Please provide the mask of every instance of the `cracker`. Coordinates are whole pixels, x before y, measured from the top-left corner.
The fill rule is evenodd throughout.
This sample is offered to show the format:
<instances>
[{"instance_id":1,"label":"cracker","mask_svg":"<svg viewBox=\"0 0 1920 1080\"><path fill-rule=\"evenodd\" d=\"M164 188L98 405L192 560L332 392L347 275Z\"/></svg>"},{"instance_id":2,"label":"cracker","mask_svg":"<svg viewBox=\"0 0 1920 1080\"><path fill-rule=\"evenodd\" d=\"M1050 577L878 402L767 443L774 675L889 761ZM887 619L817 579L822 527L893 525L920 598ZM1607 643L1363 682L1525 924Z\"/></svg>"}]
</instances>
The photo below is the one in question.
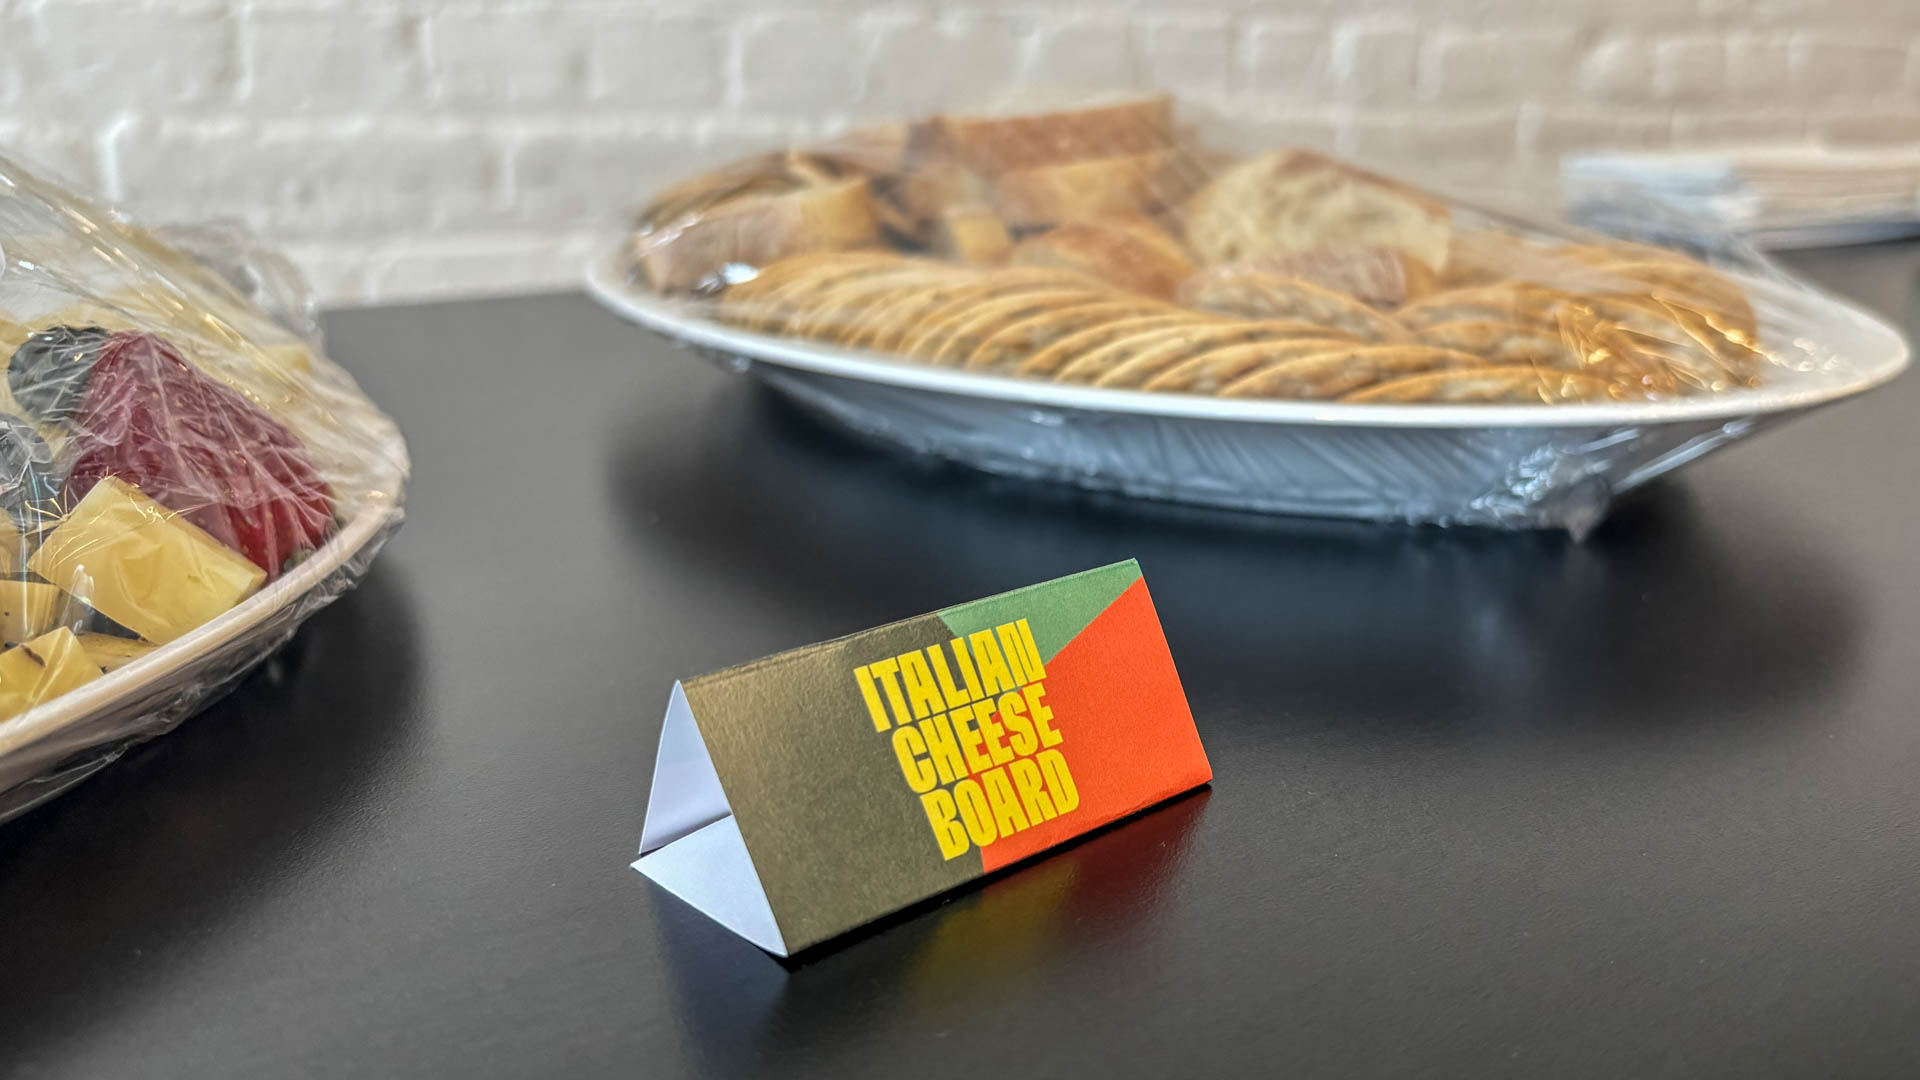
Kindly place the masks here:
<instances>
[{"instance_id":1,"label":"cracker","mask_svg":"<svg viewBox=\"0 0 1920 1080\"><path fill-rule=\"evenodd\" d=\"M1430 372L1387 381L1343 396L1342 401L1358 403L1488 403L1529 404L1605 401L1613 399L1607 382L1591 376L1566 372L1545 372L1525 366L1504 366Z\"/></svg>"},{"instance_id":2,"label":"cracker","mask_svg":"<svg viewBox=\"0 0 1920 1080\"><path fill-rule=\"evenodd\" d=\"M1451 350L1423 346L1362 344L1284 360L1265 366L1223 387L1220 397L1323 400L1337 398L1363 387L1415 373L1449 369L1469 369L1484 366L1482 358Z\"/></svg>"},{"instance_id":3,"label":"cracker","mask_svg":"<svg viewBox=\"0 0 1920 1080\"><path fill-rule=\"evenodd\" d=\"M1382 342L1401 341L1407 337L1405 329L1392 317L1377 311L1358 300L1305 280L1259 271L1251 271L1230 276L1197 275L1181 287L1181 300L1201 309L1250 318L1291 319L1311 323L1363 339Z\"/></svg>"},{"instance_id":4,"label":"cracker","mask_svg":"<svg viewBox=\"0 0 1920 1080\"><path fill-rule=\"evenodd\" d=\"M1055 312L1040 314L1006 327L980 343L966 359L963 366L970 371L1009 372L1039 350L1081 330L1173 310L1162 305L1132 300L1109 300Z\"/></svg>"},{"instance_id":5,"label":"cracker","mask_svg":"<svg viewBox=\"0 0 1920 1080\"><path fill-rule=\"evenodd\" d=\"M1244 343L1212 349L1184 360L1146 382L1142 388L1154 392L1174 392L1212 395L1249 374L1277 363L1327 352L1351 349L1355 343L1348 338L1302 338Z\"/></svg>"},{"instance_id":6,"label":"cracker","mask_svg":"<svg viewBox=\"0 0 1920 1080\"><path fill-rule=\"evenodd\" d=\"M1527 364L1559 370L1582 371L1587 365L1587 353L1565 335L1541 326L1491 320L1460 320L1432 325L1415 332L1414 339L1418 344L1470 353L1482 357L1491 365Z\"/></svg>"},{"instance_id":7,"label":"cracker","mask_svg":"<svg viewBox=\"0 0 1920 1080\"><path fill-rule=\"evenodd\" d=\"M876 312L877 319L869 326L856 331L853 344L881 351L904 351L905 346L931 324L942 321L967 307L984 299L1026 291L1059 288L1067 285L1084 283L1084 278L1055 270L1026 268L1001 268L988 273L970 273L964 280L930 289L924 294L900 300L887 311Z\"/></svg>"},{"instance_id":8,"label":"cracker","mask_svg":"<svg viewBox=\"0 0 1920 1080\"><path fill-rule=\"evenodd\" d=\"M1114 341L1170 327L1218 322L1216 317L1200 313L1175 311L1164 314L1124 319L1088 328L1061 338L1020 362L1015 373L1026 376L1050 377L1080 358Z\"/></svg>"},{"instance_id":9,"label":"cracker","mask_svg":"<svg viewBox=\"0 0 1920 1080\"><path fill-rule=\"evenodd\" d=\"M1057 382L1092 384L1109 372L1118 368L1139 355L1160 348L1170 342L1186 342L1194 332L1218 326L1237 328L1245 324L1230 321L1204 324L1169 324L1114 339L1100 346L1083 352L1071 361L1061 366L1053 376Z\"/></svg>"},{"instance_id":10,"label":"cracker","mask_svg":"<svg viewBox=\"0 0 1920 1080\"><path fill-rule=\"evenodd\" d=\"M1394 314L1399 323L1415 334L1429 326L1456 321L1491 321L1550 327L1557 325L1556 313L1561 304L1571 298L1571 294L1548 287L1510 281L1496 284L1455 289L1432 294L1398 309Z\"/></svg>"},{"instance_id":11,"label":"cracker","mask_svg":"<svg viewBox=\"0 0 1920 1080\"><path fill-rule=\"evenodd\" d=\"M1140 350L1124 362L1098 376L1092 385L1105 388L1126 388L1139 387L1164 371L1192 357L1230 345L1247 342L1267 342L1318 338L1326 332L1315 325L1293 322L1231 322L1219 325L1192 327L1151 347Z\"/></svg>"},{"instance_id":12,"label":"cracker","mask_svg":"<svg viewBox=\"0 0 1920 1080\"><path fill-rule=\"evenodd\" d=\"M1105 293L1088 290L1055 288L1021 291L964 304L951 310L942 318L931 320L899 351L908 356L934 362L936 357L953 356L956 364L986 336L1011 322L1053 309L1104 299ZM949 345L959 338L960 344ZM954 353L963 346L965 350Z\"/></svg>"}]
</instances>

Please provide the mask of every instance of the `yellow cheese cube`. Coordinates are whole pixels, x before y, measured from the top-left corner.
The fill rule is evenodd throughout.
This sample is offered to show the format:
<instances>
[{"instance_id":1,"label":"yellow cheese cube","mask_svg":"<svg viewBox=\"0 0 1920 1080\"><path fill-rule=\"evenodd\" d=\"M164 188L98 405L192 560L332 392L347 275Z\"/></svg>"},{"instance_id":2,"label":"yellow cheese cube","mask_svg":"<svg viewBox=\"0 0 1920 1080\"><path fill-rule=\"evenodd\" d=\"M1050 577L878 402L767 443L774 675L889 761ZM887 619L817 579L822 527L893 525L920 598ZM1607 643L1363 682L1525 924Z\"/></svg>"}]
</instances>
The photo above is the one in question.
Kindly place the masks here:
<instances>
[{"instance_id":1,"label":"yellow cheese cube","mask_svg":"<svg viewBox=\"0 0 1920 1080\"><path fill-rule=\"evenodd\" d=\"M237 605L264 583L265 571L119 478L110 476L99 481L33 554L27 565L37 575L60 586L150 642L164 645Z\"/></svg>"},{"instance_id":2,"label":"yellow cheese cube","mask_svg":"<svg viewBox=\"0 0 1920 1080\"><path fill-rule=\"evenodd\" d=\"M103 671L88 658L77 637L65 627L0 653L0 716L15 715L101 677Z\"/></svg>"},{"instance_id":3,"label":"yellow cheese cube","mask_svg":"<svg viewBox=\"0 0 1920 1080\"><path fill-rule=\"evenodd\" d=\"M83 633L77 637L88 658L105 672L111 672L150 653L156 646L130 638L96 633Z\"/></svg>"},{"instance_id":4,"label":"yellow cheese cube","mask_svg":"<svg viewBox=\"0 0 1920 1080\"><path fill-rule=\"evenodd\" d=\"M0 579L0 640L10 647L40 636L63 622L68 608L68 595L57 586L48 583L6 579Z\"/></svg>"}]
</instances>

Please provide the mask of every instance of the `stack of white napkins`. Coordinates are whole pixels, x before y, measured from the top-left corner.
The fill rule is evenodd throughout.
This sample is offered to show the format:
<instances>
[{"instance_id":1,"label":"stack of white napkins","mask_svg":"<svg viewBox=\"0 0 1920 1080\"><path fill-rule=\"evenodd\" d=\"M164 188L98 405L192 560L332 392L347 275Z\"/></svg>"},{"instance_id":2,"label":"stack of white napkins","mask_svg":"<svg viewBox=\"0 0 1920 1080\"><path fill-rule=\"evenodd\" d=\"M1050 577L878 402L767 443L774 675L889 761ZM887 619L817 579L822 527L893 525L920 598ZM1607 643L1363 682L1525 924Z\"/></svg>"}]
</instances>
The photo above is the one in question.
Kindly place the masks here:
<instances>
[{"instance_id":1,"label":"stack of white napkins","mask_svg":"<svg viewBox=\"0 0 1920 1080\"><path fill-rule=\"evenodd\" d=\"M1865 242L1920 232L1920 149L1837 149L1795 145L1759 144L1699 151L1671 152L1584 152L1565 156L1561 163L1562 183L1575 215L1589 219L1630 213L1636 200L1650 201L1669 211L1701 219L1701 225L1735 233L1762 248L1789 248Z\"/></svg>"}]
</instances>

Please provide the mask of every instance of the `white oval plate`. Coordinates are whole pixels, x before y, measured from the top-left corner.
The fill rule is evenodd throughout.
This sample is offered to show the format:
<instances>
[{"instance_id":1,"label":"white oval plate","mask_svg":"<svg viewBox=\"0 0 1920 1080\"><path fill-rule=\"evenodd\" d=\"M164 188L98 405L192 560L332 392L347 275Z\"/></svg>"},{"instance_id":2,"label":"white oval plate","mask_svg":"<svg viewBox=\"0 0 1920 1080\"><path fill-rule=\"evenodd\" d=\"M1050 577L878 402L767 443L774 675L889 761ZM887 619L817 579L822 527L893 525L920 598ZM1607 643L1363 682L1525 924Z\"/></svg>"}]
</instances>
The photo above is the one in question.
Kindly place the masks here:
<instances>
[{"instance_id":1,"label":"white oval plate","mask_svg":"<svg viewBox=\"0 0 1920 1080\"><path fill-rule=\"evenodd\" d=\"M938 368L731 327L712 320L702 303L658 297L629 282L617 251L589 266L586 286L597 300L623 317L677 341L748 363L762 379L813 408L873 437L999 473L1045 478L1150 497L1254 510L1438 523L1565 527L1580 532L1597 520L1610 496L1734 440L1764 423L1866 391L1895 377L1907 366L1910 351L1900 332L1846 302L1781 276L1741 276L1761 322L1761 345L1793 362L1773 369L1763 387L1672 401L1562 405L1378 404L1229 399L1072 385Z\"/></svg>"}]
</instances>

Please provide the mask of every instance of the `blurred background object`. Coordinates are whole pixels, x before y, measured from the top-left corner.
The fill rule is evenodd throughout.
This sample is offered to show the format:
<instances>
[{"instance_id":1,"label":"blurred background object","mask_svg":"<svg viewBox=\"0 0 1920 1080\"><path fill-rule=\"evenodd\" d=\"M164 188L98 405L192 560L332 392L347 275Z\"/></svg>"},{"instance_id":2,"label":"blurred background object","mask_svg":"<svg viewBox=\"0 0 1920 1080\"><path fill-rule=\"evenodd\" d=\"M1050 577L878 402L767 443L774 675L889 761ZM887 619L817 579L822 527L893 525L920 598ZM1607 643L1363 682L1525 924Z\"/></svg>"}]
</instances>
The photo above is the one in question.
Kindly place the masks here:
<instances>
[{"instance_id":1,"label":"blurred background object","mask_svg":"<svg viewBox=\"0 0 1920 1080\"><path fill-rule=\"evenodd\" d=\"M1434 183L1550 182L1563 152L1598 148L1663 149L1766 140L1793 146L1912 146L1920 137L1920 5L1910 0L1773 0L1760 4L1658 0L1357 0L1348 4L1256 5L1234 0L1164 0L941 4L830 0L679 2L416 0L0 0L0 143L159 221L239 216L295 255L330 302L347 303L570 286L611 220L663 181L762 147L829 133L857 120L990 100L1030 88L1166 89L1257 131L1270 142L1321 146Z\"/></svg>"}]
</instances>

